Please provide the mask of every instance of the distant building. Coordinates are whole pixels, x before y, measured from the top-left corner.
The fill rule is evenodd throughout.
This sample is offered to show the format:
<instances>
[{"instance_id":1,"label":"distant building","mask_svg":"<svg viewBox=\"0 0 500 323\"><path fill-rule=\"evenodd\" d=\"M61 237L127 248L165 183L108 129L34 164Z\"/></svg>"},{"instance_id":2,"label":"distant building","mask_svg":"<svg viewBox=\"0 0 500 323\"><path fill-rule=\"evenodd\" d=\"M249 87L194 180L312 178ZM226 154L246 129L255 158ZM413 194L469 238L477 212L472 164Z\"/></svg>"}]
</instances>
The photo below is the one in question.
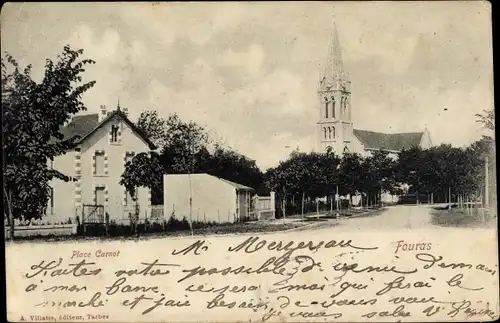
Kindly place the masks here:
<instances>
[{"instance_id":1,"label":"distant building","mask_svg":"<svg viewBox=\"0 0 500 323\"><path fill-rule=\"evenodd\" d=\"M51 180L51 195L47 211L47 218L57 220L86 216L92 212L96 205L102 206L97 213L101 218L106 211L110 216L111 220L120 221L129 219L129 213L134 213L136 205L131 196L119 182L124 171L126 162L132 159L136 154L153 151L157 147L128 119L126 110L121 110L119 104L117 109L110 112L106 111L106 106L101 106L100 114L90 114L73 117L71 121L60 130L66 139L78 136L74 148L63 155L56 157L53 162L48 161L51 167L75 179L71 182L65 182L57 179ZM137 205L140 211L141 218L150 213L151 201L151 192L145 188L138 188L136 193L138 198Z\"/></svg>"},{"instance_id":2,"label":"distant building","mask_svg":"<svg viewBox=\"0 0 500 323\"><path fill-rule=\"evenodd\" d=\"M365 156L369 155L374 151L387 151L392 157L396 157L398 152L405 148L417 146L428 149L432 144L428 129L420 132L404 133L384 133L355 129L351 114L351 82L348 75L344 69L339 41L336 27L334 22L326 66L320 77L319 87L317 92L319 101L319 119L317 123L317 152L331 151L341 156L345 152L357 153Z\"/></svg>"},{"instance_id":3,"label":"distant building","mask_svg":"<svg viewBox=\"0 0 500 323\"><path fill-rule=\"evenodd\" d=\"M250 216L252 209L252 197L255 189L204 173L202 174L172 174L164 175L164 214L167 221L174 215L176 219L181 220L184 218L188 220L204 222L230 223L237 222ZM192 199L191 212L190 211L190 198Z\"/></svg>"}]
</instances>

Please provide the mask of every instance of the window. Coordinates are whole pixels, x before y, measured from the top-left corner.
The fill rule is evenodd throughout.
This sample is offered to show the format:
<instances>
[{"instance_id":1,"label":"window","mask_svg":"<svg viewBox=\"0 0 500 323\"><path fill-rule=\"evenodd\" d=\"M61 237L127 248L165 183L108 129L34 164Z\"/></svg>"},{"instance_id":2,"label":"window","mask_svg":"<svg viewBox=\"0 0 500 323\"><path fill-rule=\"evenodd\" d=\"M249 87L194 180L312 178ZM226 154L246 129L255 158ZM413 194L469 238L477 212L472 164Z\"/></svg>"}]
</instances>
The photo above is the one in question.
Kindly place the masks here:
<instances>
[{"instance_id":1,"label":"window","mask_svg":"<svg viewBox=\"0 0 500 323\"><path fill-rule=\"evenodd\" d=\"M324 134L324 138L327 139L327 129L325 128L323 128Z\"/></svg>"},{"instance_id":2,"label":"window","mask_svg":"<svg viewBox=\"0 0 500 323\"><path fill-rule=\"evenodd\" d=\"M95 153L95 175L104 175L105 173L105 156L104 152L100 151Z\"/></svg>"},{"instance_id":3,"label":"window","mask_svg":"<svg viewBox=\"0 0 500 323\"><path fill-rule=\"evenodd\" d=\"M328 117L329 103L327 98L325 96L324 100L325 98L325 118L329 118Z\"/></svg>"},{"instance_id":4,"label":"window","mask_svg":"<svg viewBox=\"0 0 500 323\"><path fill-rule=\"evenodd\" d=\"M332 105L332 116L333 118L337 117L335 115L335 103L336 103L334 98L332 95L331 99Z\"/></svg>"},{"instance_id":5,"label":"window","mask_svg":"<svg viewBox=\"0 0 500 323\"><path fill-rule=\"evenodd\" d=\"M335 127L332 127L332 137L335 138Z\"/></svg>"},{"instance_id":6,"label":"window","mask_svg":"<svg viewBox=\"0 0 500 323\"><path fill-rule=\"evenodd\" d=\"M95 190L94 195L95 193L95 201L96 205L100 205L104 206L105 202L105 188L101 186L102 187L96 187Z\"/></svg>"},{"instance_id":7,"label":"window","mask_svg":"<svg viewBox=\"0 0 500 323\"><path fill-rule=\"evenodd\" d=\"M118 129L119 129L118 125L112 125L111 128L111 142L118 142Z\"/></svg>"},{"instance_id":8,"label":"window","mask_svg":"<svg viewBox=\"0 0 500 323\"><path fill-rule=\"evenodd\" d=\"M328 138L331 139L332 139L332 128L330 127L328 127L328 134L329 132Z\"/></svg>"}]
</instances>

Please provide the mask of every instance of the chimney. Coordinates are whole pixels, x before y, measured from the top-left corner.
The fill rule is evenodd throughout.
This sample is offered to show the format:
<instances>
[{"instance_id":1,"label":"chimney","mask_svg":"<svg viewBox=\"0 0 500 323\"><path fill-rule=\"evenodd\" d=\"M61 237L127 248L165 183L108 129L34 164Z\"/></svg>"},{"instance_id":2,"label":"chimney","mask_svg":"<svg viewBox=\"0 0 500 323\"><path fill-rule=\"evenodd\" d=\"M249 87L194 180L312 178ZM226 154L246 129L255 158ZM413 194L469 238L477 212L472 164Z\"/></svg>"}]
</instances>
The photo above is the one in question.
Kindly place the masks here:
<instances>
[{"instance_id":1,"label":"chimney","mask_svg":"<svg viewBox=\"0 0 500 323\"><path fill-rule=\"evenodd\" d=\"M120 109L122 110L122 111L127 117L128 115L128 108L124 107Z\"/></svg>"},{"instance_id":2,"label":"chimney","mask_svg":"<svg viewBox=\"0 0 500 323\"><path fill-rule=\"evenodd\" d=\"M100 111L98 121L101 122L107 117L107 113L105 104L100 106Z\"/></svg>"}]
</instances>

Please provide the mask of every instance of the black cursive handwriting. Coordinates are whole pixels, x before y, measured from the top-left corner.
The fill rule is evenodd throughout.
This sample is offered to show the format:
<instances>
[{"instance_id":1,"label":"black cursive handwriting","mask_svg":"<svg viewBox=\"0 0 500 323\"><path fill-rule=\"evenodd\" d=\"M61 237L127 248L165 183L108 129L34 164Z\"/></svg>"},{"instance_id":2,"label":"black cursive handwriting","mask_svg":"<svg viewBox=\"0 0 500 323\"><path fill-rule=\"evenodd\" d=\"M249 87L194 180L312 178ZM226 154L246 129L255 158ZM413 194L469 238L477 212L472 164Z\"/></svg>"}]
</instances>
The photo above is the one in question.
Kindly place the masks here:
<instances>
[{"instance_id":1,"label":"black cursive handwriting","mask_svg":"<svg viewBox=\"0 0 500 323\"><path fill-rule=\"evenodd\" d=\"M192 252L196 255L200 255L202 250L203 251L207 251L209 247L205 245L205 241L203 240L198 240L184 249L177 251L178 250L173 250L172 255L186 255L191 252Z\"/></svg>"},{"instance_id":2,"label":"black cursive handwriting","mask_svg":"<svg viewBox=\"0 0 500 323\"><path fill-rule=\"evenodd\" d=\"M359 265L358 263L349 264L345 263L337 263L332 267L336 271L341 271L345 272L350 271L356 273L369 272L367 273L374 272L392 272L400 274L412 274L418 271L416 268L411 270L404 270L398 269L394 266L391 267L387 266L382 267L378 266L375 267L370 265L360 269L357 269Z\"/></svg>"},{"instance_id":3,"label":"black cursive handwriting","mask_svg":"<svg viewBox=\"0 0 500 323\"><path fill-rule=\"evenodd\" d=\"M376 295L379 296L383 295L390 291L394 289L398 289L399 290L413 288L411 287L418 288L424 288L422 287L428 288L432 287L429 283L425 282L418 281L413 283L405 282L405 278L404 276L400 276L398 277L392 281L387 283L384 283L386 286L377 292Z\"/></svg>"},{"instance_id":4,"label":"black cursive handwriting","mask_svg":"<svg viewBox=\"0 0 500 323\"><path fill-rule=\"evenodd\" d=\"M54 261L47 262L43 261L39 264L33 265L29 268L34 271L32 274L27 273L25 276L28 278L32 278L38 275L43 273L43 276L45 276L50 272L50 277L62 276L66 276L71 275L75 277L86 276L93 276L97 275L101 272L101 268L89 270L84 266L90 266L96 264L93 262L88 262L87 263L85 259L78 263L68 264L68 266L73 268L67 269L68 268L62 269L58 268L62 262L62 258L59 258L58 262Z\"/></svg>"},{"instance_id":5,"label":"black cursive handwriting","mask_svg":"<svg viewBox=\"0 0 500 323\"><path fill-rule=\"evenodd\" d=\"M425 263L426 263L423 267L424 269L428 269L433 267L436 263L438 267L443 268L448 268L455 269L459 268L462 269L464 268L471 269L474 267L470 264L464 263L451 263L447 264L443 262L442 263L443 258L444 257L440 256L437 257L431 254L427 253L419 253L415 255L416 259L417 259Z\"/></svg>"},{"instance_id":6,"label":"black cursive handwriting","mask_svg":"<svg viewBox=\"0 0 500 323\"><path fill-rule=\"evenodd\" d=\"M474 291L476 291L484 289L484 287L477 288L473 288L463 287L462 284L463 274L459 273L454 276L446 282L450 287L460 287L458 288Z\"/></svg>"},{"instance_id":7,"label":"black cursive handwriting","mask_svg":"<svg viewBox=\"0 0 500 323\"><path fill-rule=\"evenodd\" d=\"M278 275L293 277L293 273L288 273L285 265L289 263L290 259L283 254L280 258L272 257L266 260L259 268L255 269L251 267L241 266L234 268L230 266L222 269L214 267L209 269L199 266L189 269L183 269L182 272L187 274L176 282L180 283L194 276L199 276L219 274L223 276L230 274L236 275L243 274L253 274L272 273Z\"/></svg>"},{"instance_id":8,"label":"black cursive handwriting","mask_svg":"<svg viewBox=\"0 0 500 323\"><path fill-rule=\"evenodd\" d=\"M353 244L352 240L344 241L346 240L335 241L337 240L331 240L327 242L321 241L316 243L312 241L305 242L303 241L298 242L292 241L285 242L281 241L275 241L259 240L259 237L250 237L243 242L236 246L227 248L229 252L238 252L242 250L246 253L254 253L266 247L270 251L285 251L289 256L294 252L298 250L306 249L313 252L317 252L321 248L329 249L338 247L343 248L350 248L364 250L375 250L379 247L361 247Z\"/></svg>"},{"instance_id":9,"label":"black cursive handwriting","mask_svg":"<svg viewBox=\"0 0 500 323\"><path fill-rule=\"evenodd\" d=\"M149 276L166 275L170 273L170 270L166 269L167 270L162 271L158 268L153 267L178 267L181 265L175 264L166 264L160 263L156 260L151 263L142 263L140 264L146 266L140 270L136 269L128 270L119 270L115 272L115 276L118 277L125 275L130 277L135 275L144 276Z\"/></svg>"}]
</instances>

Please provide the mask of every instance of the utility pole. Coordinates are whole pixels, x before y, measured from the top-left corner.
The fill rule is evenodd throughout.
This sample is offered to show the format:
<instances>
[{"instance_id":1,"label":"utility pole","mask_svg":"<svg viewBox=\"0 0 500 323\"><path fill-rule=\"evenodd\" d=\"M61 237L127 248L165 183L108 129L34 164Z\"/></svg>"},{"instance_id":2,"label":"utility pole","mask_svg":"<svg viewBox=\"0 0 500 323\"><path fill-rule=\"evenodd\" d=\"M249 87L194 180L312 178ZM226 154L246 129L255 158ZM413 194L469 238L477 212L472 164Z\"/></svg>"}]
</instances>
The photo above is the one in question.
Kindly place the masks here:
<instances>
[{"instance_id":1,"label":"utility pole","mask_svg":"<svg viewBox=\"0 0 500 323\"><path fill-rule=\"evenodd\" d=\"M194 164L194 155L193 151L192 142L189 142L189 147L190 159L188 167L188 172L189 192L189 218L191 233L191 235L194 236L193 226L192 217L192 190L191 173L193 172ZM191 141L191 137L188 137L188 140Z\"/></svg>"}]
</instances>

